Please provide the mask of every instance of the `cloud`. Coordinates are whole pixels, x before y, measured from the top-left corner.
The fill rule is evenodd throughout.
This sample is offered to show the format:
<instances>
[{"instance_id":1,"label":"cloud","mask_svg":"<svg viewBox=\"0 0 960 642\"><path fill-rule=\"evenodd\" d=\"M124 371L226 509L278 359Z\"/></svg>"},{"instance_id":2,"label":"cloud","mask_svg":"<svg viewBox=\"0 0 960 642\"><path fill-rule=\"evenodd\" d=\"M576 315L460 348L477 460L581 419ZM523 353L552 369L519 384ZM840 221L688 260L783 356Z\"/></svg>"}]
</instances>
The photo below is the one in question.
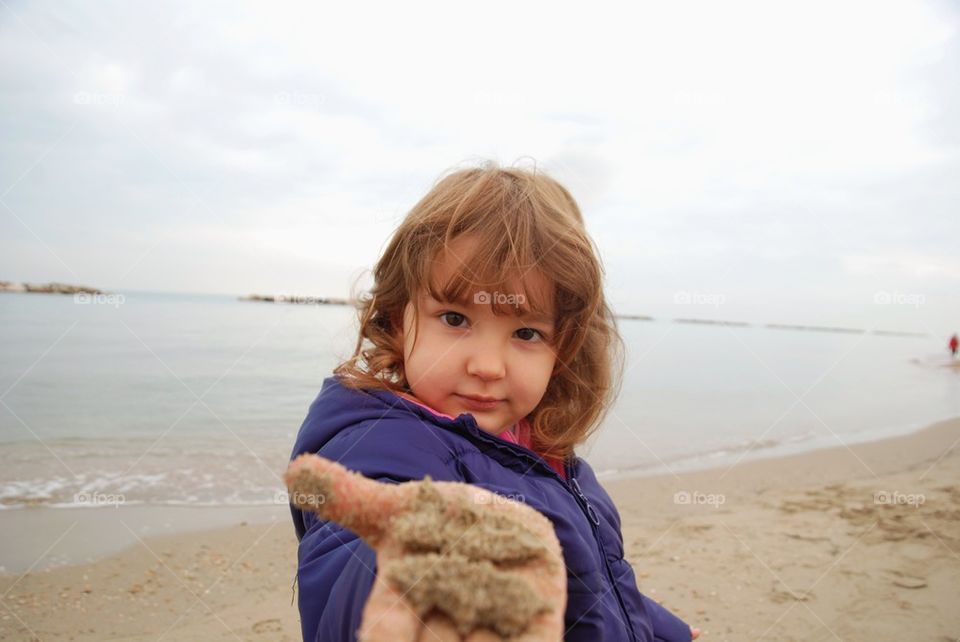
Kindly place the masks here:
<instances>
[{"instance_id":1,"label":"cloud","mask_svg":"<svg viewBox=\"0 0 960 642\"><path fill-rule=\"evenodd\" d=\"M785 317L844 315L835 302L861 300L864 279L902 277L947 294L954 287L958 157L958 12L945 3L703 3L692 6L601 4L574 10L543 3L491 4L471 9L435 2L406 6L223 3L152 6L63 4L10 6L0 21L0 59L19 62L0 66L0 124L8 134L0 154L0 210L0 278L74 280L64 265L91 284L140 288L247 293L253 288L320 294L345 293L345 276L372 265L397 222L445 169L480 159L537 163L566 184L577 198L608 265L618 306L662 299L658 289L708 287L742 292L752 303L727 313L760 315L776 301ZM795 287L795 300L776 297L785 282ZM960 316L960 309L947 308L936 313ZM667 284L650 284L649 273Z\"/></svg>"}]
</instances>

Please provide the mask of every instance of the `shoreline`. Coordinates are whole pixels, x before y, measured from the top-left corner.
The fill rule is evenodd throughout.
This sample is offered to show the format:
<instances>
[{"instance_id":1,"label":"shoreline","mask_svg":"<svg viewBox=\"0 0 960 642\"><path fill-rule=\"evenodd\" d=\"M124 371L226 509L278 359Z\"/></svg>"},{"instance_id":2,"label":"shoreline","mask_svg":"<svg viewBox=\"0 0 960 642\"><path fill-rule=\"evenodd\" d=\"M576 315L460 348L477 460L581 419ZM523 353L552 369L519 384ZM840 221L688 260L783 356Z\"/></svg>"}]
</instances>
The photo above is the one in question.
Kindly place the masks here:
<instances>
[{"instance_id":1,"label":"shoreline","mask_svg":"<svg viewBox=\"0 0 960 642\"><path fill-rule=\"evenodd\" d=\"M769 445L749 446L739 451L733 447L694 455L653 466L597 471L597 477L605 485L630 480L700 473L716 469L724 469L749 463L784 459L811 454L826 450L839 449L917 435L942 423L960 420L960 415L951 415L927 422L918 422L905 426L889 426L878 433L866 431L842 435L822 435L782 441Z\"/></svg>"},{"instance_id":2,"label":"shoreline","mask_svg":"<svg viewBox=\"0 0 960 642\"><path fill-rule=\"evenodd\" d=\"M230 505L200 504L132 503L118 505L93 506L85 505L18 505L0 510L0 526L3 530L30 533L38 529L62 532L74 526L79 528L78 533L95 531L95 539L72 538L81 544L57 557L46 556L39 561L37 543L26 538L6 537L4 543L5 557L0 563L0 574L22 572L34 564L35 570L95 563L135 545L138 537L176 536L235 527L242 523L263 524L289 519L289 508L284 504L255 503ZM660 486L672 479L699 479L707 483L722 483L729 471L751 470L781 469L795 461L801 464L808 458L822 453L842 459L844 451L878 447L882 453L898 441L919 437L918 444L929 442L922 436L929 431L939 431L944 424L960 423L960 417L952 417L916 427L907 432L830 445L809 446L813 440L800 440L742 451L725 451L700 455L654 467L596 472L600 481L612 496L618 487L642 481ZM105 533L102 528L104 521L111 521L114 526L135 524L134 532L116 530ZM783 451L791 446L798 448L795 452ZM782 469L776 475L782 480ZM870 473L861 467L863 474Z\"/></svg>"},{"instance_id":3,"label":"shoreline","mask_svg":"<svg viewBox=\"0 0 960 642\"><path fill-rule=\"evenodd\" d=\"M744 461L732 467L602 480L621 513L626 556L635 570L641 591L705 631L701 640L951 639L960 624L953 597L960 563L960 417L936 423L906 435L777 457ZM0 622L0 639L93 639L299 640L299 618L292 587L296 566L296 541L285 505L266 521L172 534L155 531L140 536L125 550L88 563L0 575L6 609ZM19 536L33 539L55 557L61 531L21 524L23 528L5 529L4 540ZM140 507L157 530L170 513ZM90 515L108 509L78 509ZM188 521L191 508L179 508ZM139 524L124 520L134 532Z\"/></svg>"},{"instance_id":4,"label":"shoreline","mask_svg":"<svg viewBox=\"0 0 960 642\"><path fill-rule=\"evenodd\" d=\"M960 419L960 415L951 415L908 424L891 424L880 429L846 434L803 436L772 442L753 442L747 445L737 444L720 449L693 454L682 458L619 469L594 469L598 479L605 485L627 480L703 472L716 468L726 468L750 462L778 459L849 446L910 436L943 422ZM268 511L277 504L273 497L266 499L261 497L235 503L223 504L209 499L193 503L180 500L120 500L120 510L137 509L152 511L207 510L215 513L221 511L244 512ZM0 504L0 527L4 526L6 515L20 511L56 511L101 510L103 506L91 506L90 500L76 503L33 501L29 503ZM212 519L208 526L191 525L183 531L205 530L223 524L223 519ZM105 492L101 504L117 510L109 492ZM286 444L274 454L277 461L285 461L287 449ZM20 442L3 442L12 444L23 443L33 445L35 440L26 438ZM942 367L960 369L960 361ZM283 491L270 489L268 494L274 495ZM0 562L0 574L5 570ZM249 521L258 521L257 516Z\"/></svg>"},{"instance_id":5,"label":"shoreline","mask_svg":"<svg viewBox=\"0 0 960 642\"><path fill-rule=\"evenodd\" d=\"M867 479L880 479L888 475L920 470L918 476L925 477L944 459L960 457L960 416L936 422L907 434L806 451L774 457L745 460L738 464L678 472L677 474L661 473L604 480L603 485L618 504L631 504L630 494L635 490L638 482L643 482L646 490L651 488L661 490L695 483L742 499L772 491L794 490L800 487L844 483Z\"/></svg>"}]
</instances>

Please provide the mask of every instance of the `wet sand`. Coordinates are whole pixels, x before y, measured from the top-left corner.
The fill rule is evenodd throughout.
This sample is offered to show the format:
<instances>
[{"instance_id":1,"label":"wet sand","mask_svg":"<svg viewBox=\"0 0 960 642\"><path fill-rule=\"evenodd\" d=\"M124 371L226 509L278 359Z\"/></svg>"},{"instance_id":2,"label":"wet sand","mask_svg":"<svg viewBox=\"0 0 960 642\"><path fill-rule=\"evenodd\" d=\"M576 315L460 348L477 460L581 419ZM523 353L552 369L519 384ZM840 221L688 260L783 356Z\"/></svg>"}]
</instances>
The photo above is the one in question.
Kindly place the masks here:
<instances>
[{"instance_id":1,"label":"wet sand","mask_svg":"<svg viewBox=\"0 0 960 642\"><path fill-rule=\"evenodd\" d=\"M609 481L605 484L621 511L627 556L637 572L640 589L704 631L701 640L956 640L960 624L956 595L960 564L960 421L952 419L908 436L699 472ZM133 537L132 548L92 563L45 569L44 558L57 555L57 538L70 526L41 528L27 510L5 518L5 542L24 537L42 551L31 571L0 574L0 640L299 640L299 620L293 592L297 545L289 519L239 525L201 532ZM125 526L99 518L102 533ZM76 528L86 528L95 520L87 519ZM83 537L98 537L94 528Z\"/></svg>"}]
</instances>

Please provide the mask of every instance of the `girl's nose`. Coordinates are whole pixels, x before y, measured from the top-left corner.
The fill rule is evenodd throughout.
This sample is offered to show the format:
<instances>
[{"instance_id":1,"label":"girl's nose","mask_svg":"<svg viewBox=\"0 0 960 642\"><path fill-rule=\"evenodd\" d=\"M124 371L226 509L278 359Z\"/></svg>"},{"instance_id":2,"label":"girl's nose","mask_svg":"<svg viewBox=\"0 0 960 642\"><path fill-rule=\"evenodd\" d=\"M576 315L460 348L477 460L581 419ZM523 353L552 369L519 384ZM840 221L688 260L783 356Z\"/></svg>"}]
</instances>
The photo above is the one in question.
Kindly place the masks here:
<instances>
[{"instance_id":1,"label":"girl's nose","mask_svg":"<svg viewBox=\"0 0 960 642\"><path fill-rule=\"evenodd\" d=\"M472 353L468 359L467 366L467 373L472 376L476 376L485 380L493 380L505 377L505 361L501 353L501 348L488 343L479 345Z\"/></svg>"}]
</instances>

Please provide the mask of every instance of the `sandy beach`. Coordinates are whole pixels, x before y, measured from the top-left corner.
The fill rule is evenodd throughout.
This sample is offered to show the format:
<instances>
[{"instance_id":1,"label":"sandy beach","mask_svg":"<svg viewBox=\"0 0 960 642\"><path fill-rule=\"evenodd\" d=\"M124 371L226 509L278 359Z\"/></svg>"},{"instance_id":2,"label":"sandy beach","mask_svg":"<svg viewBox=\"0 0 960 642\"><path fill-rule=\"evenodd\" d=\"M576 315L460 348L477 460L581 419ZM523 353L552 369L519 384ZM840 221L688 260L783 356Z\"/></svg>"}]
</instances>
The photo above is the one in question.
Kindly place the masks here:
<instances>
[{"instance_id":1,"label":"sandy beach","mask_svg":"<svg viewBox=\"0 0 960 642\"><path fill-rule=\"evenodd\" d=\"M953 419L903 437L736 465L707 471L609 481L604 483L620 508L628 559L636 570L641 590L704 631L701 640L956 640L960 626L956 589L960 566L960 419ZM1 575L0 640L300 640L294 592L296 541L284 507L275 507L266 519L208 531L141 537L128 528L131 545L122 552L88 564L46 569L39 558L31 570ZM42 548L55 555L57 533L71 527L69 517L59 517L59 526L34 531L36 516L26 509L5 517L9 536L45 538ZM120 507L113 518L121 532L137 516Z\"/></svg>"}]
</instances>

